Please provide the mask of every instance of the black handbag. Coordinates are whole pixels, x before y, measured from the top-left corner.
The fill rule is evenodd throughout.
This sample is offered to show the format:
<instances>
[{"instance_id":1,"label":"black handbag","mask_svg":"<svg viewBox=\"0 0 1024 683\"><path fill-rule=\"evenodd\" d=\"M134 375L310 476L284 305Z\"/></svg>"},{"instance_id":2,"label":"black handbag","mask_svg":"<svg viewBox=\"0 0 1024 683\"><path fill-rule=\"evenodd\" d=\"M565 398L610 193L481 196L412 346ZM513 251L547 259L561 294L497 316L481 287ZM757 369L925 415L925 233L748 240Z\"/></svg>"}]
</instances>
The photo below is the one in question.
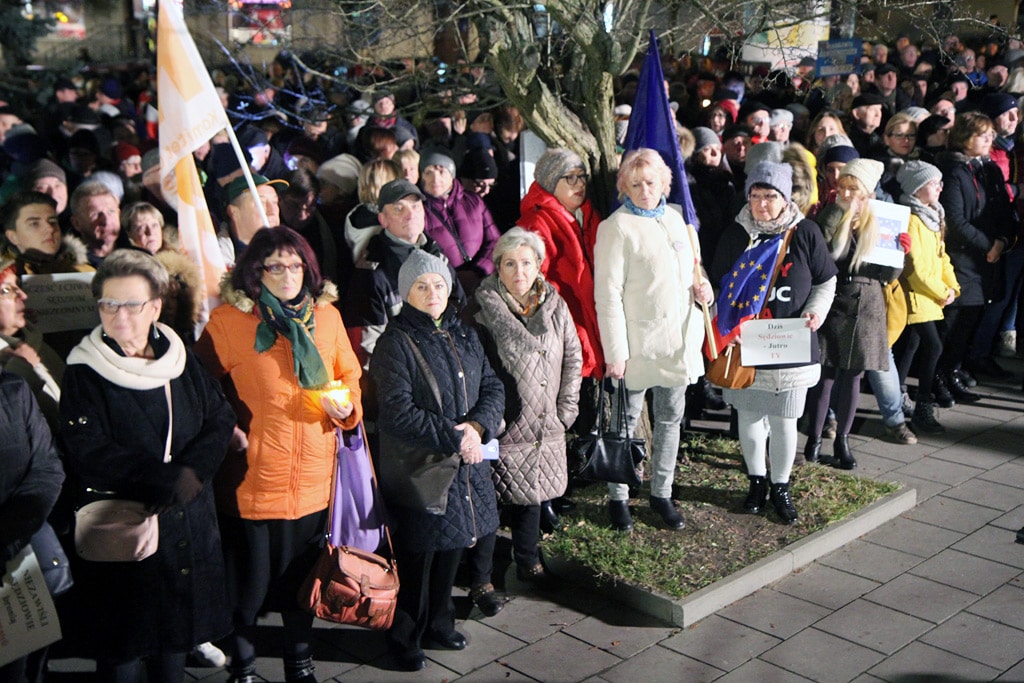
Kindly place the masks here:
<instances>
[{"instance_id":1,"label":"black handbag","mask_svg":"<svg viewBox=\"0 0 1024 683\"><path fill-rule=\"evenodd\" d=\"M51 596L59 596L71 589L74 583L71 573L69 560L53 528L48 522L44 522L42 527L31 537L30 544L37 557L43 577Z\"/></svg>"},{"instance_id":2,"label":"black handbag","mask_svg":"<svg viewBox=\"0 0 1024 683\"><path fill-rule=\"evenodd\" d=\"M598 408L598 420L591 433L577 438L574 442L572 448L585 464L576 476L581 479L593 481L624 484L638 488L641 483L641 466L646 457L646 445L643 439L631 438L628 432L626 414L626 390L624 380L619 380L616 389L619 393L618 408L614 422L610 429L606 424L604 405L607 392L601 390Z\"/></svg>"}]
</instances>

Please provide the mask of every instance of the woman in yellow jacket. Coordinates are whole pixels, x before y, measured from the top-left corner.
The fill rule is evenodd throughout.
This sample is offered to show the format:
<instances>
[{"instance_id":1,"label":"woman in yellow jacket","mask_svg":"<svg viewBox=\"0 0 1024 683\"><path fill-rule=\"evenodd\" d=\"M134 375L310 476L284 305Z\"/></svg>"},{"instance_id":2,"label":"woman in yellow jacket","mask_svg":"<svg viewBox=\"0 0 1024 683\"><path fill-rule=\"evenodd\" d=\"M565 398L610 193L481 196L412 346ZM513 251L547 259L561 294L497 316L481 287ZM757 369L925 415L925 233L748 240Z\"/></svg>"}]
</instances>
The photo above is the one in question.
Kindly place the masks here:
<instances>
[{"instance_id":1,"label":"woman in yellow jacket","mask_svg":"<svg viewBox=\"0 0 1024 683\"><path fill-rule=\"evenodd\" d=\"M951 303L961 292L944 244L945 224L944 208L939 202L942 185L942 174L937 167L922 161L909 161L900 167L896 175L902 191L900 203L912 209L908 230L912 244L901 280L908 297L908 325L904 334L905 344L897 365L901 385L905 385L912 362L917 356L919 384L911 426L916 433L942 433L946 430L935 418L934 408L936 404L931 392L936 366L942 351L942 343L937 324L944 317L943 308Z\"/></svg>"},{"instance_id":2,"label":"woman in yellow jacket","mask_svg":"<svg viewBox=\"0 0 1024 683\"><path fill-rule=\"evenodd\" d=\"M355 429L361 417L359 386L360 369L334 301L337 297L335 285L322 279L312 249L299 234L286 227L264 228L256 233L222 287L224 304L215 309L194 350L214 377L231 381L228 391L239 419L233 451L227 456L216 481L228 575L229 594L233 601L235 633L231 643L230 682L255 683L255 619L264 609L282 613L285 679L290 683L315 683L311 655L312 615L299 609L295 595L318 556L325 531L337 448L336 428ZM329 390L339 381L350 389L349 400L335 400Z\"/></svg>"}]
</instances>

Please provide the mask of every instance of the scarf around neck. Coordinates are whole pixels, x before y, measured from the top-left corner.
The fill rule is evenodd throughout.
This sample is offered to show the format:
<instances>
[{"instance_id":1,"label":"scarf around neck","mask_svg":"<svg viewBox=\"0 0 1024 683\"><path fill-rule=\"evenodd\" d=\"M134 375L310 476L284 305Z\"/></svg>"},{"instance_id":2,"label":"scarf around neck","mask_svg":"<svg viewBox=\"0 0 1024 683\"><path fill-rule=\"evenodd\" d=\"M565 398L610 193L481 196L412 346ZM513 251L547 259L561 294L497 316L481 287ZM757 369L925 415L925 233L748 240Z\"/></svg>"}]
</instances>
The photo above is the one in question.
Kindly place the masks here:
<instances>
[{"instance_id":1,"label":"scarf around neck","mask_svg":"<svg viewBox=\"0 0 1024 683\"><path fill-rule=\"evenodd\" d=\"M499 278L497 282L497 291L512 313L524 320L530 318L546 300L547 292L546 282L540 273L528 294L528 300L526 305L520 304Z\"/></svg>"},{"instance_id":2,"label":"scarf around neck","mask_svg":"<svg viewBox=\"0 0 1024 683\"><path fill-rule=\"evenodd\" d=\"M752 238L763 234L778 234L787 230L805 217L798 207L791 200L777 218L770 221L761 221L755 220L751 212L749 204L744 205L736 219Z\"/></svg>"},{"instance_id":3,"label":"scarf around neck","mask_svg":"<svg viewBox=\"0 0 1024 683\"><path fill-rule=\"evenodd\" d=\"M98 326L75 347L68 356L67 365L81 364L88 366L109 382L121 387L137 390L147 390L159 388L182 374L186 360L186 350L184 344L171 328L157 321L154 326L167 340L169 344L167 351L158 358L152 359L136 357L127 357L120 354L104 341L102 326Z\"/></svg>"},{"instance_id":4,"label":"scarf around neck","mask_svg":"<svg viewBox=\"0 0 1024 683\"><path fill-rule=\"evenodd\" d=\"M277 336L281 335L291 343L295 374L301 387L309 390L324 386L330 379L313 338L315 327L314 308L312 298L306 289L292 302L281 302L264 287L256 304L256 308L261 321L257 327L254 349L261 354L273 347Z\"/></svg>"},{"instance_id":5,"label":"scarf around neck","mask_svg":"<svg viewBox=\"0 0 1024 683\"><path fill-rule=\"evenodd\" d=\"M656 218L660 217L664 214L666 205L666 200L663 195L658 206L653 209L644 209L636 206L627 196L624 201L624 205L632 214L639 216L651 218Z\"/></svg>"},{"instance_id":6,"label":"scarf around neck","mask_svg":"<svg viewBox=\"0 0 1024 683\"><path fill-rule=\"evenodd\" d=\"M903 194L900 199L900 203L910 208L912 213L917 216L928 229L934 232L940 232L945 222L945 214L944 207L938 203L930 206L925 204L915 196L911 195Z\"/></svg>"}]
</instances>

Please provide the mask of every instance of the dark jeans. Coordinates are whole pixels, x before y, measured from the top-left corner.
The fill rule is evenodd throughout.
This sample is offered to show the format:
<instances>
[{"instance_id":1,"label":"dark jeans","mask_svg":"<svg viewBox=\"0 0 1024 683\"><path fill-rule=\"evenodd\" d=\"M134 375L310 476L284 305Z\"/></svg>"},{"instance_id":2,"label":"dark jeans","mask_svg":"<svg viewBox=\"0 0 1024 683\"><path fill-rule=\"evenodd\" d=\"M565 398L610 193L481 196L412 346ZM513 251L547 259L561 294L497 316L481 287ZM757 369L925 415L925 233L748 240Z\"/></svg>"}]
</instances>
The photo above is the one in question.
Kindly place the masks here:
<instances>
[{"instance_id":1,"label":"dark jeans","mask_svg":"<svg viewBox=\"0 0 1024 683\"><path fill-rule=\"evenodd\" d=\"M508 504L503 506L509 518L512 538L514 560L517 566L526 569L533 567L540 563L539 553L540 525L541 509L539 505L514 505Z\"/></svg>"},{"instance_id":2,"label":"dark jeans","mask_svg":"<svg viewBox=\"0 0 1024 683\"><path fill-rule=\"evenodd\" d=\"M397 545L395 549L396 560L401 572L401 589L398 595L398 603L393 623L387 634L389 644L400 656L413 657L422 653L421 639L425 633L449 634L454 630L455 614L452 591L462 549L422 553L404 553Z\"/></svg>"},{"instance_id":3,"label":"dark jeans","mask_svg":"<svg viewBox=\"0 0 1024 683\"><path fill-rule=\"evenodd\" d=\"M918 387L917 402L928 402L932 400L931 391L937 364L943 348L936 321L908 324L902 337L902 352L897 364L900 384L905 385L912 365L916 356L918 369Z\"/></svg>"}]
</instances>

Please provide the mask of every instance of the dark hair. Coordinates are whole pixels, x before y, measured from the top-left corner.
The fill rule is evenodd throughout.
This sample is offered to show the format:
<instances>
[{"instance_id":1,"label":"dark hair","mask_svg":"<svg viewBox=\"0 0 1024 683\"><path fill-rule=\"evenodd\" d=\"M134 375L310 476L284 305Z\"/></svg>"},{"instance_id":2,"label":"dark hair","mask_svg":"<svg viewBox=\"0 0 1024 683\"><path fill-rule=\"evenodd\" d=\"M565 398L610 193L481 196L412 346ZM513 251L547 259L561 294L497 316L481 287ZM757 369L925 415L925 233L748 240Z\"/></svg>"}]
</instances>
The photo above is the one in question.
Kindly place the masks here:
<instances>
[{"instance_id":1,"label":"dark hair","mask_svg":"<svg viewBox=\"0 0 1024 683\"><path fill-rule=\"evenodd\" d=\"M56 211L57 203L53 198L46 194L37 191L29 190L15 193L4 205L0 217L0 223L4 231L14 231L21 209L27 206L42 204L52 207Z\"/></svg>"},{"instance_id":2,"label":"dark hair","mask_svg":"<svg viewBox=\"0 0 1024 683\"><path fill-rule=\"evenodd\" d=\"M992 121L989 117L979 112L972 111L961 113L957 115L948 140L948 148L953 151L965 151L970 140L973 136L986 133L994 128Z\"/></svg>"},{"instance_id":3,"label":"dark hair","mask_svg":"<svg viewBox=\"0 0 1024 683\"><path fill-rule=\"evenodd\" d=\"M321 293L324 284L316 257L308 243L300 234L286 226L262 228L256 232L240 258L231 272L231 283L234 288L243 292L253 300L257 300L261 294L264 260L276 252L292 253L298 255L306 265L304 280L304 285L314 298Z\"/></svg>"},{"instance_id":4,"label":"dark hair","mask_svg":"<svg viewBox=\"0 0 1024 683\"><path fill-rule=\"evenodd\" d=\"M312 173L305 169L300 168L290 172L286 178L288 185L281 190L280 195L292 195L305 198L310 192L319 195L320 189L320 182Z\"/></svg>"}]
</instances>

